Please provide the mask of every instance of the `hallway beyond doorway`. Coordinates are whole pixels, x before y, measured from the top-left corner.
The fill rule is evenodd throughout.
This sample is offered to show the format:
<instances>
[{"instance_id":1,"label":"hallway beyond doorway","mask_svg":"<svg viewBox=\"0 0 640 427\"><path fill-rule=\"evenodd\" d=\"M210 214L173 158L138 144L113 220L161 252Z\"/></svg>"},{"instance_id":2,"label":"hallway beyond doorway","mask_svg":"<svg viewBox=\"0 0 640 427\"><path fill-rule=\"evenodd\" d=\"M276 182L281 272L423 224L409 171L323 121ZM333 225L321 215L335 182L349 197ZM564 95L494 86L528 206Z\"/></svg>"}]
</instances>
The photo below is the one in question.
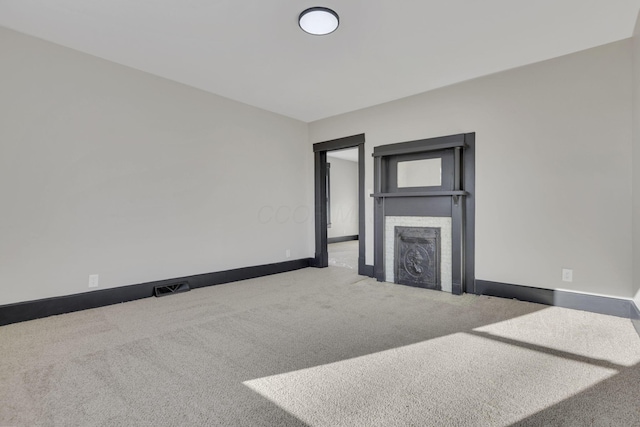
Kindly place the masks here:
<instances>
[{"instance_id":1,"label":"hallway beyond doorway","mask_svg":"<svg viewBox=\"0 0 640 427\"><path fill-rule=\"evenodd\" d=\"M356 240L328 244L328 250L329 266L336 267L348 268L357 272L358 268L358 241Z\"/></svg>"}]
</instances>

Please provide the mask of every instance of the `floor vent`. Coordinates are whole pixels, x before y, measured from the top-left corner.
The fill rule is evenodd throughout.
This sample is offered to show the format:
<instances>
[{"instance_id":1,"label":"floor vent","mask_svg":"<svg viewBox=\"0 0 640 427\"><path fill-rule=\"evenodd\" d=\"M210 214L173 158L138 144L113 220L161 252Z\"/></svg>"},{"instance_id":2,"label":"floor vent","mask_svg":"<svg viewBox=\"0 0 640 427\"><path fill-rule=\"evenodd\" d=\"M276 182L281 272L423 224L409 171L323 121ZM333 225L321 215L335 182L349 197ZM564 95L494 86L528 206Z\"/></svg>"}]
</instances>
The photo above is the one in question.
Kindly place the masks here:
<instances>
[{"instance_id":1,"label":"floor vent","mask_svg":"<svg viewBox=\"0 0 640 427\"><path fill-rule=\"evenodd\" d=\"M167 285L157 286L154 287L154 296L159 297L173 294L182 292L186 292L190 290L190 286L189 286L188 282L181 282Z\"/></svg>"}]
</instances>

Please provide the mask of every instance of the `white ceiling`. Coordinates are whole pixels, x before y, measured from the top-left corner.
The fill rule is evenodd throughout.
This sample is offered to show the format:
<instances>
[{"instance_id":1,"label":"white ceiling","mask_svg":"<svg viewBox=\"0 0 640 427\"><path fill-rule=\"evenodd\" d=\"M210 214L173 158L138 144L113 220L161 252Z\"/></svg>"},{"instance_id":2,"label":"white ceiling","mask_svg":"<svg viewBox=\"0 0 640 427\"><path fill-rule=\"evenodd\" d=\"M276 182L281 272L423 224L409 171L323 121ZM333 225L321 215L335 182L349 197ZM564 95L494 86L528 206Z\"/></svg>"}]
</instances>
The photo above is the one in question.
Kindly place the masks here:
<instances>
[{"instance_id":1,"label":"white ceiling","mask_svg":"<svg viewBox=\"0 0 640 427\"><path fill-rule=\"evenodd\" d=\"M254 0L0 0L0 25L125 65L265 109L308 122L419 93L458 82L574 52L630 37L640 8L640 0ZM340 15L341 25L333 34L321 37L305 34L297 26L297 15L311 5L331 7Z\"/></svg>"}]
</instances>

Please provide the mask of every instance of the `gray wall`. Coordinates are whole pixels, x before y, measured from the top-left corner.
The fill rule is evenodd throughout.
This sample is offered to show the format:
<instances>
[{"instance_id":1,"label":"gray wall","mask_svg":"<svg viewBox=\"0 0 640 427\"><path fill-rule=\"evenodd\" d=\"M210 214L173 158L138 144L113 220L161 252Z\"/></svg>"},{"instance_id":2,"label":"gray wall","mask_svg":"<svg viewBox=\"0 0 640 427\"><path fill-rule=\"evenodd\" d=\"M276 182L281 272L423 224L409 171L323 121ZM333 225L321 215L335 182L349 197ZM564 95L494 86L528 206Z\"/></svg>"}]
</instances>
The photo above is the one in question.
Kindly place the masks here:
<instances>
[{"instance_id":1,"label":"gray wall","mask_svg":"<svg viewBox=\"0 0 640 427\"><path fill-rule=\"evenodd\" d=\"M285 249L291 249L291 259L313 256L313 155L306 141L315 142L366 132L366 190L373 189L371 151L378 145L464 132L477 132L476 276L480 279L617 296L640 298L640 226L631 219L640 217L640 173L632 174L631 158L640 166L639 71L632 76L632 58L639 70L638 37L628 40L475 80L317 122L308 125L7 30L0 28L0 237L0 305L86 291L88 274L100 274L100 289L181 276L286 260ZM367 263L373 262L372 201L366 196ZM574 283L560 281L560 268L574 268ZM632 279L633 258L636 262L635 285ZM632 259L632 241L637 249Z\"/></svg>"},{"instance_id":2,"label":"gray wall","mask_svg":"<svg viewBox=\"0 0 640 427\"><path fill-rule=\"evenodd\" d=\"M371 151L379 145L466 132L476 132L477 151L476 164L476 278L536 287L563 289L629 298L632 290L632 163L631 39L612 44L474 80L389 103L310 123L310 142L318 142L360 133L366 133L366 189L371 192L373 169ZM366 197L367 221L366 225L367 263L373 263L372 200ZM562 267L574 269L574 282L561 282Z\"/></svg>"},{"instance_id":3,"label":"gray wall","mask_svg":"<svg viewBox=\"0 0 640 427\"><path fill-rule=\"evenodd\" d=\"M636 304L640 307L640 15L639 13L634 33L633 39L633 143L633 244L633 262L634 268L633 279L633 293L635 297Z\"/></svg>"},{"instance_id":4,"label":"gray wall","mask_svg":"<svg viewBox=\"0 0 640 427\"><path fill-rule=\"evenodd\" d=\"M332 224L328 231L328 238L358 235L358 163L336 158L328 157L327 160L330 164L331 208L331 220Z\"/></svg>"},{"instance_id":5,"label":"gray wall","mask_svg":"<svg viewBox=\"0 0 640 427\"><path fill-rule=\"evenodd\" d=\"M241 104L2 28L0 32L0 205L0 304L17 302L87 291L88 274L100 274L100 289L234 268L284 261L286 249L291 249L291 260L313 256L312 187L313 168L309 158L308 129L304 123Z\"/></svg>"}]
</instances>

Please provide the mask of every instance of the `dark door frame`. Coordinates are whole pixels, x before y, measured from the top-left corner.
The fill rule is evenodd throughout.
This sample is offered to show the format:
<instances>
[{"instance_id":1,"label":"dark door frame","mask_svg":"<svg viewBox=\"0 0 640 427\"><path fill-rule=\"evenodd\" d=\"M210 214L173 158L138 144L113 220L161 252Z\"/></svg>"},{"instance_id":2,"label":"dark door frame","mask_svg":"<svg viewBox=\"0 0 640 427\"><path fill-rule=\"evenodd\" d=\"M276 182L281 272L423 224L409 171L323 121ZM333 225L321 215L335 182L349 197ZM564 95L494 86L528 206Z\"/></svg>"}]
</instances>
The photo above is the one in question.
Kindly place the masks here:
<instances>
[{"instance_id":1,"label":"dark door frame","mask_svg":"<svg viewBox=\"0 0 640 427\"><path fill-rule=\"evenodd\" d=\"M364 146L365 140L365 134L359 134L351 136L317 143L313 144L314 158L315 215L315 257L312 263L314 267L323 268L328 266L327 237L327 190L326 186L327 166L327 152L337 150L351 148L358 148L358 195L359 217L358 237L359 241L358 274L373 277L373 266L366 265L365 260L365 192L364 188L365 174Z\"/></svg>"}]
</instances>

